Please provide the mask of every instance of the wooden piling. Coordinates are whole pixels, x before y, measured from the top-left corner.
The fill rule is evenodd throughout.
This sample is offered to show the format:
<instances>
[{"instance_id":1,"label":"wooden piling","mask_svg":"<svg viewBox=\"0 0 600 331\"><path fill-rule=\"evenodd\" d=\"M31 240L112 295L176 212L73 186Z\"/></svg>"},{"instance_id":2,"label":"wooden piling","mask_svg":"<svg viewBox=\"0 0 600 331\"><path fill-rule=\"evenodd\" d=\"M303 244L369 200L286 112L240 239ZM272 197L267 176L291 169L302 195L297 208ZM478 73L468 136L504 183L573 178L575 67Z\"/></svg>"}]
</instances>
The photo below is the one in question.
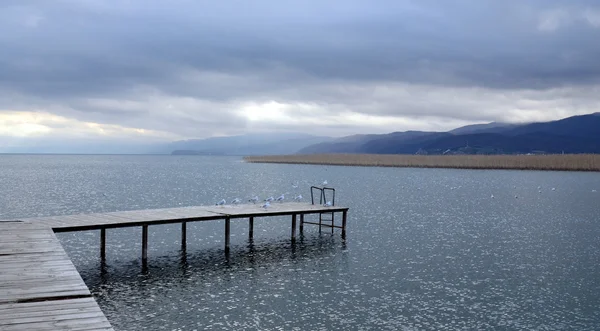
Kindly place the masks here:
<instances>
[{"instance_id":1,"label":"wooden piling","mask_svg":"<svg viewBox=\"0 0 600 331\"><path fill-rule=\"evenodd\" d=\"M321 233L322 229L322 215L324 214L320 213L319 214L319 224L318 222L319 228L319 233Z\"/></svg>"},{"instance_id":2,"label":"wooden piling","mask_svg":"<svg viewBox=\"0 0 600 331\"><path fill-rule=\"evenodd\" d=\"M182 250L186 250L187 232L187 222L183 221L181 225L181 248Z\"/></svg>"},{"instance_id":3,"label":"wooden piling","mask_svg":"<svg viewBox=\"0 0 600 331\"><path fill-rule=\"evenodd\" d=\"M335 223L334 225L335 213L333 212L331 212L331 226L332 224L331 231L332 235L334 233L334 229Z\"/></svg>"},{"instance_id":4,"label":"wooden piling","mask_svg":"<svg viewBox=\"0 0 600 331\"><path fill-rule=\"evenodd\" d=\"M142 228L142 261L144 265L146 264L147 260L148 239L148 225L143 225Z\"/></svg>"},{"instance_id":5,"label":"wooden piling","mask_svg":"<svg viewBox=\"0 0 600 331\"><path fill-rule=\"evenodd\" d=\"M300 214L300 221L299 230L301 235L303 234L304 222L304 214Z\"/></svg>"},{"instance_id":6,"label":"wooden piling","mask_svg":"<svg viewBox=\"0 0 600 331\"><path fill-rule=\"evenodd\" d=\"M103 263L106 259L106 229L104 228L102 228L100 234L100 253L101 261L103 261Z\"/></svg>"},{"instance_id":7,"label":"wooden piling","mask_svg":"<svg viewBox=\"0 0 600 331\"><path fill-rule=\"evenodd\" d=\"M225 220L225 253L228 254L229 254L230 246L230 219L228 216Z\"/></svg>"},{"instance_id":8,"label":"wooden piling","mask_svg":"<svg viewBox=\"0 0 600 331\"><path fill-rule=\"evenodd\" d=\"M249 240L253 240L253 233L254 221L254 217L249 217Z\"/></svg>"},{"instance_id":9,"label":"wooden piling","mask_svg":"<svg viewBox=\"0 0 600 331\"><path fill-rule=\"evenodd\" d=\"M296 238L296 218L297 218L295 213L293 214L292 215L292 220L291 237L291 238L293 242Z\"/></svg>"},{"instance_id":10,"label":"wooden piling","mask_svg":"<svg viewBox=\"0 0 600 331\"><path fill-rule=\"evenodd\" d=\"M347 215L347 211L342 211L342 238L345 239L346 237L346 231Z\"/></svg>"}]
</instances>

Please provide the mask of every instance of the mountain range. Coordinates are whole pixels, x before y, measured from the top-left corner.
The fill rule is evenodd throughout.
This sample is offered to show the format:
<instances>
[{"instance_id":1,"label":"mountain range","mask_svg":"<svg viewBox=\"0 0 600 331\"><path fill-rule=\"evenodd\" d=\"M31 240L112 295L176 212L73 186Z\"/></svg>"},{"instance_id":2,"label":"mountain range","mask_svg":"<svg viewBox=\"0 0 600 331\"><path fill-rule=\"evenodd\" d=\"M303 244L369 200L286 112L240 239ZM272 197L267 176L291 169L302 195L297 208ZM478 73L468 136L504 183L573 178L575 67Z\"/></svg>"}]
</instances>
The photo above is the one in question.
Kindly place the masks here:
<instances>
[{"instance_id":1,"label":"mountain range","mask_svg":"<svg viewBox=\"0 0 600 331\"><path fill-rule=\"evenodd\" d=\"M344 137L322 142L300 149L296 154L335 153L401 154L523 154L532 153L536 154L549 153L600 153L600 112L586 115L575 116L555 121L524 124L490 123L465 126L446 132L430 132L418 131L396 132L385 134L357 135Z\"/></svg>"},{"instance_id":2,"label":"mountain range","mask_svg":"<svg viewBox=\"0 0 600 331\"><path fill-rule=\"evenodd\" d=\"M311 145L330 141L334 138L329 137L315 136L302 133L262 133L258 134L250 134L234 136L218 137L203 139L196 139L176 141L162 147L163 150L175 155L267 155L290 154Z\"/></svg>"}]
</instances>

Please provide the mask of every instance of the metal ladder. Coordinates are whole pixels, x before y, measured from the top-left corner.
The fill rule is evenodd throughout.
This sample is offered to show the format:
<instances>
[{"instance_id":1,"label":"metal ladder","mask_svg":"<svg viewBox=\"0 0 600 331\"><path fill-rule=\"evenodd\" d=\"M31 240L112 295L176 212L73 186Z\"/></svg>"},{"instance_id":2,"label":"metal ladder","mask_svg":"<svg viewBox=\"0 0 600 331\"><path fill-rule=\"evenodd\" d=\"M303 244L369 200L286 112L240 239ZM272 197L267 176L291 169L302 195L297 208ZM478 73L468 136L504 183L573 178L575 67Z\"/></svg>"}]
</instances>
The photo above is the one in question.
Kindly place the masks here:
<instances>
[{"instance_id":1,"label":"metal ladder","mask_svg":"<svg viewBox=\"0 0 600 331\"><path fill-rule=\"evenodd\" d=\"M327 201L327 197L328 193L326 192L331 192L332 199L330 200L333 206L335 206L335 189L333 188L323 187L311 186L311 202L313 206L315 203L315 197L314 190L319 191L319 204L324 205ZM335 212L320 212L319 215L319 231L320 233L323 227L330 227L333 234L334 232L334 222L334 218ZM323 222L327 222L324 225Z\"/></svg>"}]
</instances>

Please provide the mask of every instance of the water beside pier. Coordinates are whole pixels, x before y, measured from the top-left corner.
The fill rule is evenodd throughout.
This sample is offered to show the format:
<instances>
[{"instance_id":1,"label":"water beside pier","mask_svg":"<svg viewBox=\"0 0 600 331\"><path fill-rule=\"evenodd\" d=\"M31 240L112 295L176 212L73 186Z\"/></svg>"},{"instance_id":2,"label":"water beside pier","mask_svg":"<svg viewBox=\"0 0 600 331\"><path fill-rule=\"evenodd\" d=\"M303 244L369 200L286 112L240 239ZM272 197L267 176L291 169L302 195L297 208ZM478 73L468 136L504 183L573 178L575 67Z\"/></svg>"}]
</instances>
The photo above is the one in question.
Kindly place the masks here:
<instances>
[{"instance_id":1,"label":"water beside pier","mask_svg":"<svg viewBox=\"0 0 600 331\"><path fill-rule=\"evenodd\" d=\"M319 235L316 227L305 226L305 236L292 246L289 236L289 220L255 219L254 242L247 241L247 222L232 222L232 251L228 261L223 254L223 222L189 223L187 253L180 252L180 225L151 226L149 236L149 271L141 273L140 228L107 230L107 266L101 266L98 249L99 231L58 234L59 239L116 330L369 330L509 329L514 330L594 330L600 323L600 221L600 178L600 174L592 173L341 167L242 163L238 157L134 156L36 156L0 155L0 218L28 217L212 204L221 199L260 197L297 192L290 184L298 181L300 194L308 198L308 186L327 180L338 191L337 203L350 207L347 242L325 231Z\"/></svg>"}]
</instances>

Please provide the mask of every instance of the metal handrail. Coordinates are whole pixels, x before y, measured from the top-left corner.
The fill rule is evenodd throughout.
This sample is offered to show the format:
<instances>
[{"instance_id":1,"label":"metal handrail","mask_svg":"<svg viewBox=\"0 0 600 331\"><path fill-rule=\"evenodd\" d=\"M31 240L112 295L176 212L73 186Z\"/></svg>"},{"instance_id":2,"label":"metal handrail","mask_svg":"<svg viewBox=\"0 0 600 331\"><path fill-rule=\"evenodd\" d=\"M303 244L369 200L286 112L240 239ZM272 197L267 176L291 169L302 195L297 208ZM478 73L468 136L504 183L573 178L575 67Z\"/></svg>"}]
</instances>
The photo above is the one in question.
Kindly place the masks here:
<instances>
[{"instance_id":1,"label":"metal handrail","mask_svg":"<svg viewBox=\"0 0 600 331\"><path fill-rule=\"evenodd\" d=\"M331 191L332 193L332 198L331 203L332 201L332 206L335 206L335 190L334 188L324 187L311 186L311 202L314 206L315 202L314 190L316 189L320 192L319 197L319 204L322 205L326 203L327 201L326 197L327 195L326 191Z\"/></svg>"}]
</instances>

